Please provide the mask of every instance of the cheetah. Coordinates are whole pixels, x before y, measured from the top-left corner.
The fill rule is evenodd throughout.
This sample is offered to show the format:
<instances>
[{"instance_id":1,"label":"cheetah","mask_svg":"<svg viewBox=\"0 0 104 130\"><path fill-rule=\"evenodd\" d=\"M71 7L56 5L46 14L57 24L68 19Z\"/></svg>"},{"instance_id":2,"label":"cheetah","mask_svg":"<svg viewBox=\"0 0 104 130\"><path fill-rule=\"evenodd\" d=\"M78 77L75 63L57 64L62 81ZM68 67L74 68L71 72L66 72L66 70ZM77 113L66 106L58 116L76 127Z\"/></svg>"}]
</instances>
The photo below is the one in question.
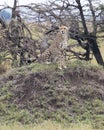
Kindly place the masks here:
<instances>
[{"instance_id":1,"label":"cheetah","mask_svg":"<svg viewBox=\"0 0 104 130\"><path fill-rule=\"evenodd\" d=\"M51 57L52 60L57 63L58 68L61 69L66 68L65 57L65 49L67 49L68 44L67 40L68 42L68 27L64 26L60 26L56 35L53 40L53 43L49 46L50 47L46 49L41 55L41 59L44 61L46 60L47 62L50 57Z\"/></svg>"}]
</instances>

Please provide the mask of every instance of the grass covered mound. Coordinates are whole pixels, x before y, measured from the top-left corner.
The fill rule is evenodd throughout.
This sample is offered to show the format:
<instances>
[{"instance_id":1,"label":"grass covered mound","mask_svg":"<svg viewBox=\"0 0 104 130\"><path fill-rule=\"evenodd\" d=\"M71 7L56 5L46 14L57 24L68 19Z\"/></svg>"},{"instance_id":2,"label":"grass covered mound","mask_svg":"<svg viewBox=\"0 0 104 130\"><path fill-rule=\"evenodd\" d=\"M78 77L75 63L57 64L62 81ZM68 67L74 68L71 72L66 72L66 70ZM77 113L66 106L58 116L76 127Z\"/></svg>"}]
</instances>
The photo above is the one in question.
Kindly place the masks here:
<instances>
[{"instance_id":1,"label":"grass covered mound","mask_svg":"<svg viewBox=\"0 0 104 130\"><path fill-rule=\"evenodd\" d=\"M4 125L0 126L0 130L94 130L91 125L92 124L85 124L78 122L80 123L74 124L62 124L54 121L48 120L49 121L44 121L41 123L33 125L21 125L20 123L16 123L11 125L12 124Z\"/></svg>"},{"instance_id":2,"label":"grass covered mound","mask_svg":"<svg viewBox=\"0 0 104 130\"><path fill-rule=\"evenodd\" d=\"M68 68L64 70L57 70L56 65L50 64L52 65L37 64L39 63L35 64L32 64L28 66L24 66L20 68L15 69L1 76L0 77L0 122L3 123L7 123L20 122L23 124L30 124L39 123L45 120L49 120L49 119L54 121L71 123L82 122L90 122L91 125L96 128L100 128L102 129L104 125L104 72L103 68L99 67L86 66L85 64L81 63L78 64L74 63L70 63Z\"/></svg>"}]
</instances>

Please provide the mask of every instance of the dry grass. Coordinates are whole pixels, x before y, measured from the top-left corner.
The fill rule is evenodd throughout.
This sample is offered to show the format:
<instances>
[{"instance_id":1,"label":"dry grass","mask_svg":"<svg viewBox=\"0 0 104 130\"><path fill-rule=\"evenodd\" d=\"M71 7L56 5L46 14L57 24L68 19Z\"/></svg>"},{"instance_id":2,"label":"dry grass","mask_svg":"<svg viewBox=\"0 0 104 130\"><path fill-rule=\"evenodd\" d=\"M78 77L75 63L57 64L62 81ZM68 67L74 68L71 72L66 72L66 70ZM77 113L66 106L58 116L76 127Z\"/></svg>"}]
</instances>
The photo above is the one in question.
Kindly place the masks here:
<instances>
[{"instance_id":1,"label":"dry grass","mask_svg":"<svg viewBox=\"0 0 104 130\"><path fill-rule=\"evenodd\" d=\"M80 124L82 123L72 125L72 123L70 126L66 125L62 125L62 124L51 121L44 121L46 122L33 126L24 126L19 124L15 124L10 126L4 125L5 126L0 126L0 130L95 130L93 129L92 128L90 124L89 125L87 124Z\"/></svg>"}]
</instances>

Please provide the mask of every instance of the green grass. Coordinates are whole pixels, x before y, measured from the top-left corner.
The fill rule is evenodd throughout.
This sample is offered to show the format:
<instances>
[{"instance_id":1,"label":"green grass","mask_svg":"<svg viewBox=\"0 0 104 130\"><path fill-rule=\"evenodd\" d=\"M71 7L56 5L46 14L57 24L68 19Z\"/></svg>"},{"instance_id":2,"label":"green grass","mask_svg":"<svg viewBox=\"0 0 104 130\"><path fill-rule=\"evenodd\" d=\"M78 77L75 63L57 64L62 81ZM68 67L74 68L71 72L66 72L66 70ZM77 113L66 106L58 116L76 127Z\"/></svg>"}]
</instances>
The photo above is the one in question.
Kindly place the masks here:
<instances>
[{"instance_id":1,"label":"green grass","mask_svg":"<svg viewBox=\"0 0 104 130\"><path fill-rule=\"evenodd\" d=\"M0 126L0 130L94 130L89 122L89 124L78 123L76 124L69 124L71 125L66 124L62 124L51 121L44 121L43 123L34 125L33 126L21 125L22 124L7 125Z\"/></svg>"},{"instance_id":2,"label":"green grass","mask_svg":"<svg viewBox=\"0 0 104 130\"><path fill-rule=\"evenodd\" d=\"M20 122L24 124L34 124L34 122L40 122L40 125L35 126L31 128L31 129L26 126L16 124L12 125L4 125L0 127L0 130L15 130L16 128L19 130L25 130L23 129L29 130L42 130L40 129L41 124L44 120L51 119L60 123L58 126L60 125L60 129L56 128L50 127L53 122L50 123L50 126L47 126L48 128L41 127L45 129L41 129L44 130L48 130L49 127L51 128L49 130L71 130L73 129L69 126L66 128L62 129L61 122L63 122L69 124L73 122L77 122L75 126L75 123L74 126L73 130L92 130L91 126L92 127L97 129L99 128L103 128L100 130L103 130L104 120L104 116L100 113L103 113L104 108L104 104L102 100L97 99L96 97L92 100L88 101L84 100L83 104L77 100L76 99L77 96L67 93L68 91L67 87L69 88L70 90L71 85L69 81L65 81L63 85L65 85L66 87L62 87L61 90L56 87L58 86L50 85L49 87L42 96L34 99L34 102L30 101L29 100L27 106L31 107L31 111L30 111L26 108L21 109L16 105L12 102L14 94L13 91L17 92L15 87L12 82L14 81L10 80L1 87L0 88L0 112L1 110L0 117L0 121L10 124L14 122ZM15 78L16 75L21 76L19 75L23 75L23 78L28 75L32 73L43 72L47 73L46 72L51 74L53 78L52 83L55 79L57 82L58 78L56 77L60 75L63 76L64 71L61 71L57 70L56 72L56 64L52 64L48 65L36 63L37 64L31 64L27 66L23 66L23 67L12 70L11 73L5 75L11 79L11 76ZM95 68L91 65L85 63L87 62L80 61L76 61L74 62L69 64L69 66L72 70L76 70L80 78L80 74L81 68L83 71L83 75L90 70L94 69L95 70L99 70L103 68L100 66L95 66ZM78 93L77 95L82 95L83 97L83 94L91 96L94 92L95 94L95 89L91 86L87 86L86 88L81 86L82 87L78 88L77 87ZM47 109L47 102L51 102L56 100L57 102L53 104L62 108L54 112L55 111L49 111L49 109ZM77 114L72 116L68 114L68 109L66 109L66 105L68 102L71 103L70 109L71 109ZM34 103L36 99L41 104L43 108L40 108L36 109L33 105L32 103ZM51 94L51 96L47 97L46 94ZM21 90L21 83L19 86L19 90ZM55 76L50 72L55 72ZM83 122L81 121L85 121L84 124L78 122ZM87 123L88 125L85 124ZM87 128L89 129L84 129Z\"/></svg>"}]
</instances>

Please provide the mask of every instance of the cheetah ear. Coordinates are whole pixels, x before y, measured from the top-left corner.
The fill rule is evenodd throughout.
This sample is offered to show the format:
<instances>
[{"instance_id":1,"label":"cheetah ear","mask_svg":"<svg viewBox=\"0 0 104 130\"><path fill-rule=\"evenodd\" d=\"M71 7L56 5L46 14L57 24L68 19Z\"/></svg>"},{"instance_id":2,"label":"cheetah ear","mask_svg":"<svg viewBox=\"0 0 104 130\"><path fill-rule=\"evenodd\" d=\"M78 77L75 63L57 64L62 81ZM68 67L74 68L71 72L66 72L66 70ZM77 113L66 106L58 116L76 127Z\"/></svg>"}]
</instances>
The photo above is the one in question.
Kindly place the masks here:
<instances>
[{"instance_id":1,"label":"cheetah ear","mask_svg":"<svg viewBox=\"0 0 104 130\"><path fill-rule=\"evenodd\" d=\"M59 27L59 29L64 29L69 30L67 26L62 25L62 26Z\"/></svg>"}]
</instances>

